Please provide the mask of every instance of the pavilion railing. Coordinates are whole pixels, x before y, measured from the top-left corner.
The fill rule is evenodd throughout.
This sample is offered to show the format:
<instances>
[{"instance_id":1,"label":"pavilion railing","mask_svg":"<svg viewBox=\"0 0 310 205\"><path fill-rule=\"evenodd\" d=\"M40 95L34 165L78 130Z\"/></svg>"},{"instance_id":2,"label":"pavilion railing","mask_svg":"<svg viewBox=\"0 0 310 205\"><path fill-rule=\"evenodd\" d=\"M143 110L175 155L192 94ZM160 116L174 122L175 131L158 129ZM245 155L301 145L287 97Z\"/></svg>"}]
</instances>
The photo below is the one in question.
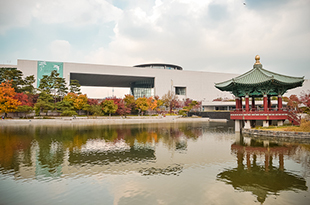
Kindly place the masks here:
<instances>
[{"instance_id":1,"label":"pavilion railing","mask_svg":"<svg viewBox=\"0 0 310 205\"><path fill-rule=\"evenodd\" d=\"M249 108L249 111L245 111L247 110L244 108L240 109L242 108L239 108L237 109L230 110L234 112L236 111L249 112L257 111L261 112L271 111L287 111L292 112L297 114L297 111L293 109L285 108L267 108L267 110L265 111L265 109L263 108L254 108L256 109Z\"/></svg>"},{"instance_id":2,"label":"pavilion railing","mask_svg":"<svg viewBox=\"0 0 310 205\"><path fill-rule=\"evenodd\" d=\"M249 111L245 111L247 110L243 108L244 109L236 109L232 111L231 110L231 114L252 114L267 114L265 115L274 114L286 114L288 118L289 122L290 121L294 123L292 124L299 125L301 121L301 118L296 114L298 114L296 110L287 108L280 108L282 109L274 108L268 108L266 112L264 109L265 108L255 108L255 110L252 110L250 107Z\"/></svg>"}]
</instances>

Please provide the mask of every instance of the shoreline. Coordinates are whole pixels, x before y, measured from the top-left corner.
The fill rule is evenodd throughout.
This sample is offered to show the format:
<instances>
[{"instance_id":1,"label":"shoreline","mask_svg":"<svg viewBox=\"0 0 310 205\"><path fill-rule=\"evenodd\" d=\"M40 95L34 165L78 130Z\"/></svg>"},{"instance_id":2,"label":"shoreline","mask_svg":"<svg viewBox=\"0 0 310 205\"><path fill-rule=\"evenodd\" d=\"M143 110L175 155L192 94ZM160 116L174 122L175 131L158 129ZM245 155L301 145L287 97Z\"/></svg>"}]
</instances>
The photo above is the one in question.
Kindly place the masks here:
<instances>
[{"instance_id":1,"label":"shoreline","mask_svg":"<svg viewBox=\"0 0 310 205\"><path fill-rule=\"evenodd\" d=\"M310 134L309 132L305 132L285 131L280 131L266 130L246 129L242 129L242 135L246 137L250 137L255 139L266 140L274 140L286 142L295 143L295 142L300 143L305 143L309 144L310 142Z\"/></svg>"},{"instance_id":2,"label":"shoreline","mask_svg":"<svg viewBox=\"0 0 310 205\"><path fill-rule=\"evenodd\" d=\"M95 118L79 117L75 118L71 117L65 117L53 119L10 119L0 120L0 126L24 126L28 125L53 126L61 126L84 125L111 125L134 124L145 124L168 123L174 123L197 122L227 122L227 119L220 119L198 118L181 118L177 116L156 117L146 116L141 116L139 117L129 117L125 118L117 117L101 117Z\"/></svg>"}]
</instances>

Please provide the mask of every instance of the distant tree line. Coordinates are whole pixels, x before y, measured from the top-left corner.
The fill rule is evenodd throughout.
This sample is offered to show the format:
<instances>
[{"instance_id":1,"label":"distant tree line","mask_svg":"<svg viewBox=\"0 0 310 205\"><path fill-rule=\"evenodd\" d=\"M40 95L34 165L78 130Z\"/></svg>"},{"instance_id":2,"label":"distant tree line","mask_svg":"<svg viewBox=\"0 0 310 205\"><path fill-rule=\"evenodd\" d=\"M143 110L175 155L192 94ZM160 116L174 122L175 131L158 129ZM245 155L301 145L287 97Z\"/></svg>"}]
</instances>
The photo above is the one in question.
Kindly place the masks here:
<instances>
[{"instance_id":1,"label":"distant tree line","mask_svg":"<svg viewBox=\"0 0 310 205\"><path fill-rule=\"evenodd\" d=\"M64 116L80 115L83 111L90 115L98 116L105 115L117 115L121 116L132 115L142 115L147 114L151 115L162 114L178 114L186 116L189 111L194 110L199 110L202 103L189 99L183 100L179 100L175 94L169 91L161 99L159 96L151 97L141 97L135 100L134 96L128 94L123 98L110 97L102 100L94 99L89 99L86 94L81 94L80 85L77 80L71 80L68 88L65 82L65 78L61 77L57 71L52 71L50 75L43 75L38 88L34 88L35 79L34 75L23 77L23 73L19 70L15 68L0 68L0 112L5 114L7 118L7 113L14 112L20 112L25 114L35 111L37 116L44 112L46 116L49 111L59 112Z\"/></svg>"}]
</instances>

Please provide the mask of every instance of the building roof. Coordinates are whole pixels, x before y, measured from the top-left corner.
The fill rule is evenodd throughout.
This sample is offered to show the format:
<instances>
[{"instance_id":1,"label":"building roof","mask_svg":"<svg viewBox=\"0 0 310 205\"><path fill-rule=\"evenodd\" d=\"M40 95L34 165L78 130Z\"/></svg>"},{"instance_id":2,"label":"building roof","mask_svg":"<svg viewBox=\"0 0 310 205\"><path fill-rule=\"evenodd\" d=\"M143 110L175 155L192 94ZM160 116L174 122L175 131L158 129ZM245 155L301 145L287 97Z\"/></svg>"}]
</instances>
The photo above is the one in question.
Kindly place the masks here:
<instances>
[{"instance_id":1,"label":"building roof","mask_svg":"<svg viewBox=\"0 0 310 205\"><path fill-rule=\"evenodd\" d=\"M276 95L285 93L289 89L297 87L302 86L304 81L304 77L296 77L288 76L276 73L263 69L259 61L260 57L256 55L256 62L251 70L239 76L223 82L215 83L215 87L223 91L228 91L232 92L236 96L242 96L246 95L261 96L264 94L271 95Z\"/></svg>"},{"instance_id":2,"label":"building roof","mask_svg":"<svg viewBox=\"0 0 310 205\"><path fill-rule=\"evenodd\" d=\"M182 70L184 69L180 66L171 64L157 63L151 63L147 64L143 64L133 66L135 67L144 67L155 68L162 67L163 69L176 70Z\"/></svg>"}]
</instances>

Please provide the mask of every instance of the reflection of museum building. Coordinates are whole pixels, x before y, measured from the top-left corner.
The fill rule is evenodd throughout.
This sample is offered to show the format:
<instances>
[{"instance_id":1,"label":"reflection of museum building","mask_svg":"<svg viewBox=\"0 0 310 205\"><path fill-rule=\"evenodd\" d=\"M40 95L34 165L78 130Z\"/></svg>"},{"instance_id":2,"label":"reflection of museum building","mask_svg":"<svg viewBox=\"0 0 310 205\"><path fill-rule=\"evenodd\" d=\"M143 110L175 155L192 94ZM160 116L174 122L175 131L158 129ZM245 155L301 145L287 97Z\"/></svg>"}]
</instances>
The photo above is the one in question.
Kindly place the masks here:
<instances>
[{"instance_id":1,"label":"reflection of museum building","mask_svg":"<svg viewBox=\"0 0 310 205\"><path fill-rule=\"evenodd\" d=\"M183 70L183 68L179 66L170 64L157 64L159 63L137 65L132 67L128 66L103 65L61 62L53 62L29 60L18 60L16 67L23 72L24 76L34 75L37 80L35 87L39 86L39 81L43 75L49 75L52 70L57 70L61 77L64 77L67 83L71 80L75 79L79 80L81 86L109 87L118 88L130 88L131 92L136 98L145 96L147 97L157 95L161 97L169 91L173 91L177 95L179 99L190 98L196 100L202 101L203 104L219 97L225 98L226 97L231 98L231 94L227 92L223 93L214 87L214 83L223 81L237 76L237 74L207 72ZM310 87L306 80L304 87ZM0 67L5 67L4 65L0 65ZM298 93L302 90L301 88Z\"/></svg>"}]
</instances>

